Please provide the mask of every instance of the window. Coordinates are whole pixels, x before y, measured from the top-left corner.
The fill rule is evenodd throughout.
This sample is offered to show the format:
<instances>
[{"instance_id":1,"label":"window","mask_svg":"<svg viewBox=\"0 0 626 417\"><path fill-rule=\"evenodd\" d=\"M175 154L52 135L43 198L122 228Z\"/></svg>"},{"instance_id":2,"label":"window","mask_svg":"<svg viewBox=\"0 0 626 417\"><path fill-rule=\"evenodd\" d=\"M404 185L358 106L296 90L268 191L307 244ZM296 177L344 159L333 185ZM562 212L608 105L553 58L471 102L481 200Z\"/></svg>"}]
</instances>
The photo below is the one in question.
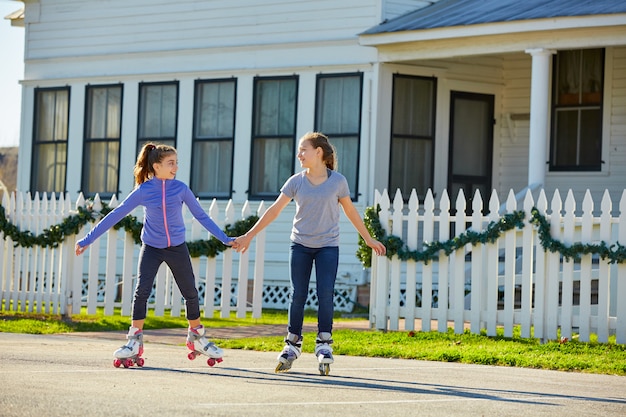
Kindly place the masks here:
<instances>
[{"instance_id":1,"label":"window","mask_svg":"<svg viewBox=\"0 0 626 417\"><path fill-rule=\"evenodd\" d=\"M165 82L163 83L140 83L138 138L138 150L147 142L151 141L176 147L178 88L178 82Z\"/></svg>"},{"instance_id":2,"label":"window","mask_svg":"<svg viewBox=\"0 0 626 417\"><path fill-rule=\"evenodd\" d=\"M391 140L390 171L389 190L392 195L399 188L403 194L403 199L408 200L412 189L416 189L417 195L423 198L426 194L428 189L433 187L433 170L435 127L435 113L436 79L402 75L394 75L393 84Z\"/></svg>"},{"instance_id":3,"label":"window","mask_svg":"<svg viewBox=\"0 0 626 417\"><path fill-rule=\"evenodd\" d=\"M295 157L294 149L295 145L297 94L298 76L268 78L256 77L254 83L252 145L252 162L249 193L249 197L255 198L276 197L279 193L280 188L293 172Z\"/></svg>"},{"instance_id":4,"label":"window","mask_svg":"<svg viewBox=\"0 0 626 417\"><path fill-rule=\"evenodd\" d=\"M34 128L31 182L31 191L50 192L61 193L66 191L67 150L68 138L69 110L69 99L70 88L35 88Z\"/></svg>"},{"instance_id":5,"label":"window","mask_svg":"<svg viewBox=\"0 0 626 417\"><path fill-rule=\"evenodd\" d=\"M552 125L550 164L550 171L600 171L602 162L602 111L604 75L604 49L599 49L559 51L554 58Z\"/></svg>"},{"instance_id":6,"label":"window","mask_svg":"<svg viewBox=\"0 0 626 417\"><path fill-rule=\"evenodd\" d=\"M191 175L190 187L199 198L227 198L231 197L232 183L233 151L235 122L236 86L235 79L224 80L196 81L195 88L195 99Z\"/></svg>"},{"instance_id":7,"label":"window","mask_svg":"<svg viewBox=\"0 0 626 417\"><path fill-rule=\"evenodd\" d=\"M94 196L97 192L102 197L109 198L118 191L119 181L121 131L122 97L123 89L121 85L112 85L110 86L88 86L86 90L86 114L83 156L82 192L86 196Z\"/></svg>"},{"instance_id":8,"label":"window","mask_svg":"<svg viewBox=\"0 0 626 417\"><path fill-rule=\"evenodd\" d=\"M337 170L343 174L348 181L353 201L358 195L358 182L360 133L362 98L362 74L338 74L334 75L318 75L317 80L316 115L316 130L321 132L328 136L331 142L336 147L338 158L338 165Z\"/></svg>"}]
</instances>

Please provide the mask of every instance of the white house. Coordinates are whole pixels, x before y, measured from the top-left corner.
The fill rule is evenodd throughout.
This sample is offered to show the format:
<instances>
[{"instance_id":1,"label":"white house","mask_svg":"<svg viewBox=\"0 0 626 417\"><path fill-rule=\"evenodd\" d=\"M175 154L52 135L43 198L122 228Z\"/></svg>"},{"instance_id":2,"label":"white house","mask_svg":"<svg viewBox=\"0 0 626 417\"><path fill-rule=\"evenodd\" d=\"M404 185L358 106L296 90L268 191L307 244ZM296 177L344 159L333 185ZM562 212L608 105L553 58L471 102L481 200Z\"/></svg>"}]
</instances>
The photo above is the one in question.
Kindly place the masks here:
<instances>
[{"instance_id":1,"label":"white house","mask_svg":"<svg viewBox=\"0 0 626 417\"><path fill-rule=\"evenodd\" d=\"M230 199L239 206L247 200L272 202L285 179L298 169L295 157L297 139L309 130L326 132L339 150L339 168L349 180L353 198L361 212L373 202L375 189L402 190L406 197L414 187L422 197L431 188L436 195L446 189L453 198L463 188L465 195L518 192L529 186L551 191L572 189L578 198L588 189L599 199L606 188L617 201L626 184L626 3L621 0L271 0L134 0L23 0L24 11L10 16L13 25L25 27L25 65L17 190L46 192L125 197L133 186L132 168L140 145L150 139L175 145L181 162L178 178L188 183L201 200ZM285 275L292 204L268 230L268 272ZM344 217L339 275L358 278L362 267L354 255L358 236Z\"/></svg>"}]
</instances>

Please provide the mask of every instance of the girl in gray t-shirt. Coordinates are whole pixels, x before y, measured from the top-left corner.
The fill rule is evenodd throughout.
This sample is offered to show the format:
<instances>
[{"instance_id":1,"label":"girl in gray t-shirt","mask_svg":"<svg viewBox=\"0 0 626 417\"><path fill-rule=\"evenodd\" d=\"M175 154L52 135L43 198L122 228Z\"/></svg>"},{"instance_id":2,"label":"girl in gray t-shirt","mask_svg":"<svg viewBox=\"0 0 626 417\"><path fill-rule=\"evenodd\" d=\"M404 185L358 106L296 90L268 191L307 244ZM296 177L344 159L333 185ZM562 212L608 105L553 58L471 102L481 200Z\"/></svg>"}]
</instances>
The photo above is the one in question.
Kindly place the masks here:
<instances>
[{"instance_id":1,"label":"girl in gray t-shirt","mask_svg":"<svg viewBox=\"0 0 626 417\"><path fill-rule=\"evenodd\" d=\"M277 199L246 234L237 238L232 247L239 252L245 252L255 236L275 219L293 198L296 203L296 211L291 232L290 273L292 292L289 303L288 318L288 331L284 348L278 357L276 372L283 372L290 369L294 360L301 355L304 312L313 265L316 271L316 289L318 300L318 332L315 351L321 374L326 375L333 360L331 344L334 307L334 289L339 257L339 225L340 207L369 247L379 256L386 254L386 247L370 235L351 199L348 185L344 176L336 171L336 152L326 136L317 132L309 132L300 139L297 157L304 170L292 176L285 182Z\"/></svg>"}]
</instances>

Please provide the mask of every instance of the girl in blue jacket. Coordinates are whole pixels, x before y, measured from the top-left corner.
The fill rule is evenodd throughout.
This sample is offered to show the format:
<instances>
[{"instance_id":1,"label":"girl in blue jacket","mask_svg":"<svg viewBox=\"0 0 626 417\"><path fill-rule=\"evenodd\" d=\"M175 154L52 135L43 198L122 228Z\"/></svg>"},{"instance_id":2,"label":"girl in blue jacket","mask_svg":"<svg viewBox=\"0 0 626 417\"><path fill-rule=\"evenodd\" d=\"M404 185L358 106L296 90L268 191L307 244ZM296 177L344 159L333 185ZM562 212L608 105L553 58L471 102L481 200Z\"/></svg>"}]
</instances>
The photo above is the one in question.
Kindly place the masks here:
<instances>
[{"instance_id":1,"label":"girl in blue jacket","mask_svg":"<svg viewBox=\"0 0 626 417\"><path fill-rule=\"evenodd\" d=\"M163 262L167 264L185 301L186 317L189 323L187 346L192 351L201 353L215 359L221 359L223 353L221 349L207 339L205 330L200 320L199 298L189 253L185 240L185 227L182 211L183 203L187 206L194 217L213 235L226 245L232 245L233 238L228 237L213 221L203 209L188 186L175 178L178 167L176 148L162 144L146 143L140 151L134 169L136 187L122 202L95 225L85 237L77 241L75 248L76 255L82 254L89 245L138 206L144 206L144 220L141 235L142 244L139 256L137 284L135 289L132 307L132 321L127 337L128 343L114 352L115 366L122 364L129 367L134 362L141 366L143 362L143 328L146 316L148 301L158 269Z\"/></svg>"}]
</instances>

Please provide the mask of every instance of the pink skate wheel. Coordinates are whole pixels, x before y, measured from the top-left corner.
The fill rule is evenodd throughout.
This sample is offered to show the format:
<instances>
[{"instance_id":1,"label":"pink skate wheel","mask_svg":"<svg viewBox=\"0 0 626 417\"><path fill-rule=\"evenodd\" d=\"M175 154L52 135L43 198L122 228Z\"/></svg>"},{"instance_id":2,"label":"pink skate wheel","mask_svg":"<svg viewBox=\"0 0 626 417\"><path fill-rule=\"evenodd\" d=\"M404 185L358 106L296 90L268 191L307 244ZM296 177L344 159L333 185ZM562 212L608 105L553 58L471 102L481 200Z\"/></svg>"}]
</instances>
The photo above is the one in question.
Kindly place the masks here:
<instances>
[{"instance_id":1,"label":"pink skate wheel","mask_svg":"<svg viewBox=\"0 0 626 417\"><path fill-rule=\"evenodd\" d=\"M216 362L217 361L213 358L210 358L207 360L207 364L212 367L215 366Z\"/></svg>"},{"instance_id":2,"label":"pink skate wheel","mask_svg":"<svg viewBox=\"0 0 626 417\"><path fill-rule=\"evenodd\" d=\"M217 363L219 363L223 362L223 358L218 358L216 359Z\"/></svg>"},{"instance_id":3,"label":"pink skate wheel","mask_svg":"<svg viewBox=\"0 0 626 417\"><path fill-rule=\"evenodd\" d=\"M122 365L122 361L119 359L114 359L113 364L114 367L118 368Z\"/></svg>"},{"instance_id":4,"label":"pink skate wheel","mask_svg":"<svg viewBox=\"0 0 626 417\"><path fill-rule=\"evenodd\" d=\"M138 358L136 362L139 367L143 367L144 363L145 363L143 358Z\"/></svg>"},{"instance_id":5,"label":"pink skate wheel","mask_svg":"<svg viewBox=\"0 0 626 417\"><path fill-rule=\"evenodd\" d=\"M187 356L189 360L193 360L197 357L196 356L195 352L189 352Z\"/></svg>"},{"instance_id":6,"label":"pink skate wheel","mask_svg":"<svg viewBox=\"0 0 626 417\"><path fill-rule=\"evenodd\" d=\"M133 363L131 359L127 359L122 362L122 363L125 368L127 368L131 367Z\"/></svg>"}]
</instances>

